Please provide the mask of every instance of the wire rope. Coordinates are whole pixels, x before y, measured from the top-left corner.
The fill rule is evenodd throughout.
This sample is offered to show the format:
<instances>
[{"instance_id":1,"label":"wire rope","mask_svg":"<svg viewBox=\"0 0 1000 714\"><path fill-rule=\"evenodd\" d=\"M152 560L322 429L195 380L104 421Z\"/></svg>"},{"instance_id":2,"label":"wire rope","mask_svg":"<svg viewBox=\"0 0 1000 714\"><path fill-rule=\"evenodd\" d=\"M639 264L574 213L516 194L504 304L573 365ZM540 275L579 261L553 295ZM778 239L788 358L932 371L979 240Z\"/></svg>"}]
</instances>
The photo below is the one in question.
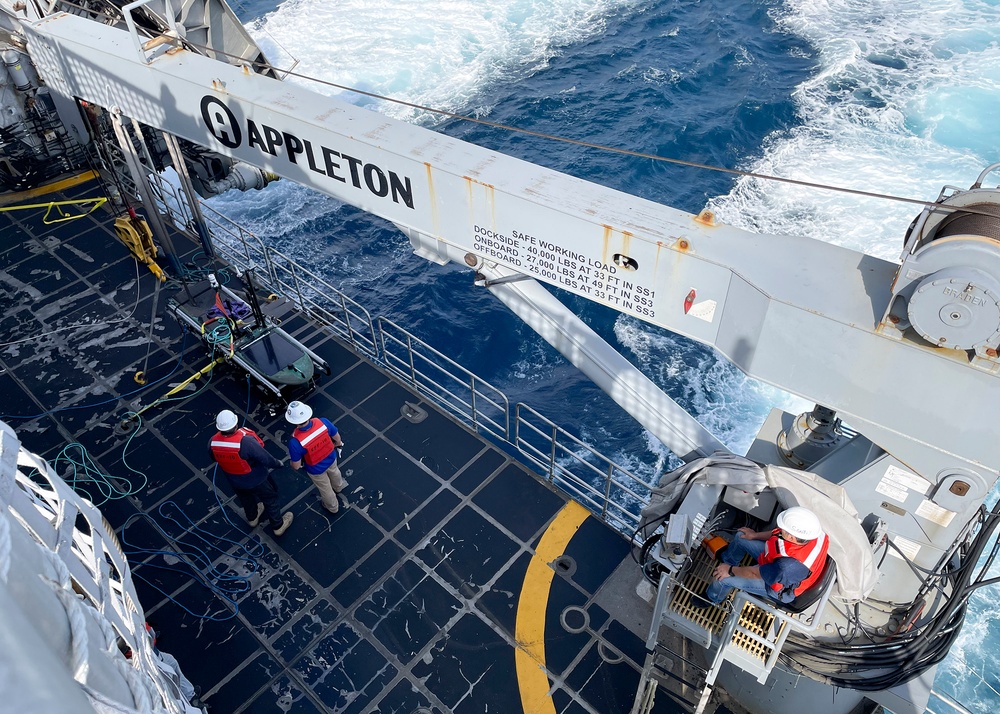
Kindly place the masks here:
<instances>
[{"instance_id":1,"label":"wire rope","mask_svg":"<svg viewBox=\"0 0 1000 714\"><path fill-rule=\"evenodd\" d=\"M228 57L240 66L250 66L258 70L265 69L335 89L448 118L504 131L621 155L733 175L739 177L775 182L809 188L928 207L949 211L960 210L971 213L980 213L975 208L965 207L952 208L933 201L796 179L708 164L572 138L466 115L397 98L315 77L290 69L278 68L266 62L248 60L244 57L215 48L183 40L186 46L212 55Z\"/></svg>"}]
</instances>

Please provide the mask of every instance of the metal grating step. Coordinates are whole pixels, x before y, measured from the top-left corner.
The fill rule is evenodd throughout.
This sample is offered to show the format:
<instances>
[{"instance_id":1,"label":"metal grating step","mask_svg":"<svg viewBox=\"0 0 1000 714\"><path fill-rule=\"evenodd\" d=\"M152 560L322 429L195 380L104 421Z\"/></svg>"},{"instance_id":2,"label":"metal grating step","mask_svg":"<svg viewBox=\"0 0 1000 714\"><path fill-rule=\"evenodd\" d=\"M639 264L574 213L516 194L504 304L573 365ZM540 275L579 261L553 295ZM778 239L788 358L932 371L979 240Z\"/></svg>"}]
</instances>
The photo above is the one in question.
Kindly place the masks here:
<instances>
[{"instance_id":1,"label":"metal grating step","mask_svg":"<svg viewBox=\"0 0 1000 714\"><path fill-rule=\"evenodd\" d=\"M681 581L682 587L675 588L669 609L699 625L712 634L719 634L726 619L728 599L716 608L696 608L691 605L693 594L704 595L711 580L714 563L703 549L698 549L691 562L691 566Z\"/></svg>"},{"instance_id":2,"label":"metal grating step","mask_svg":"<svg viewBox=\"0 0 1000 714\"><path fill-rule=\"evenodd\" d=\"M742 649L747 653L763 661L767 660L772 654L775 641L780 639L781 633L788 623L782 622L777 632L772 632L774 623L774 616L758 608L752 603L746 602L740 614L739 622L734 633L731 645Z\"/></svg>"}]
</instances>

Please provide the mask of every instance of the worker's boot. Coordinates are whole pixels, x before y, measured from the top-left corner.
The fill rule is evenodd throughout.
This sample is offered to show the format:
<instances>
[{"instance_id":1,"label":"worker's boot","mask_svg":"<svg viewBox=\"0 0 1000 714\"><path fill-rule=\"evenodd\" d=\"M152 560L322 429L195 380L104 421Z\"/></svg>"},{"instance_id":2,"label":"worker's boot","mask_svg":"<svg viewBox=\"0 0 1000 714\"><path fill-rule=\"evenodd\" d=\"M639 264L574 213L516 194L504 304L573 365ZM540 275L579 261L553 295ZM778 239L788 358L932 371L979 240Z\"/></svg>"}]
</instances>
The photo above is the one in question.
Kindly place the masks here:
<instances>
[{"instance_id":1,"label":"worker's boot","mask_svg":"<svg viewBox=\"0 0 1000 714\"><path fill-rule=\"evenodd\" d=\"M261 502L257 503L257 508L256 517L248 522L249 526L252 528L256 527L259 523L264 512L265 508L264 504Z\"/></svg>"},{"instance_id":2,"label":"worker's boot","mask_svg":"<svg viewBox=\"0 0 1000 714\"><path fill-rule=\"evenodd\" d=\"M273 530L273 535L277 537L282 535L286 532L293 520L294 517L292 512L287 512L283 514L281 523L279 527Z\"/></svg>"},{"instance_id":3,"label":"worker's boot","mask_svg":"<svg viewBox=\"0 0 1000 714\"><path fill-rule=\"evenodd\" d=\"M693 609L700 610L718 607L717 604L700 595L692 595L690 599L690 605Z\"/></svg>"}]
</instances>

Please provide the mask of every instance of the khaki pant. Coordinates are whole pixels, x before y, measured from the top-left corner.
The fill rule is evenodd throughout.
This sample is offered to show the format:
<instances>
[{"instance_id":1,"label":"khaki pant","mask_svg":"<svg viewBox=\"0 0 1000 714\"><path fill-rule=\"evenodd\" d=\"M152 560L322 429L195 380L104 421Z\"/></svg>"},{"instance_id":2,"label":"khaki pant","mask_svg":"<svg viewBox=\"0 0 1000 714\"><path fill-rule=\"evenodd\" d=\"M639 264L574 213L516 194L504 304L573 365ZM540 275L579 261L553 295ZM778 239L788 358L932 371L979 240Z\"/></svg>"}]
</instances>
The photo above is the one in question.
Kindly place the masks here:
<instances>
[{"instance_id":1,"label":"khaki pant","mask_svg":"<svg viewBox=\"0 0 1000 714\"><path fill-rule=\"evenodd\" d=\"M325 471L319 474L308 474L313 483L319 492L324 508L333 514L339 510L339 503L336 494L341 492L347 485L343 478L336 459L333 464Z\"/></svg>"}]
</instances>

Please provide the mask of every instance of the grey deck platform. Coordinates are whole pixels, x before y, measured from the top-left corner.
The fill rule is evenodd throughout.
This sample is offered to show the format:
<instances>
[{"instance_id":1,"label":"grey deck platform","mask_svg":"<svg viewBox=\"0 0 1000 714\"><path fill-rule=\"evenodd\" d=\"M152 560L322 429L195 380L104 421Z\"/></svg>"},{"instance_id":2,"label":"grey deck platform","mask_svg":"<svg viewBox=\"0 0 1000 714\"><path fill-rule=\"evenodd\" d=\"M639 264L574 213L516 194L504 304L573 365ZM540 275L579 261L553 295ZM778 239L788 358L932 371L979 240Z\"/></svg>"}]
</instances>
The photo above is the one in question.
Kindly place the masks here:
<instances>
[{"instance_id":1,"label":"grey deck platform","mask_svg":"<svg viewBox=\"0 0 1000 714\"><path fill-rule=\"evenodd\" d=\"M206 448L216 413L224 407L245 415L276 456L284 457L288 428L243 376L223 364L191 391L148 412L133 435L114 428L131 408L147 404L208 362L205 346L182 331L163 309L170 292L137 265L108 229L108 212L48 227L36 211L0 215L0 389L2 418L15 428L25 447L54 461L71 441L83 445L97 467L133 494L100 505L131 556L138 592L163 650L174 654L215 714L250 712L510 713L523 711L526 683L518 678L516 633L519 602L544 594L544 673L552 690L550 711L562 714L629 712L645 654L642 639L594 601L603 584L628 554L628 542L594 517L585 518L563 549L570 567L558 568L547 592L526 579L538 543L568 500L498 448L441 412L317 326L297 316L286 321L286 329L329 361L334 372L303 398L340 428L346 443L341 463L352 507L333 516L324 511L308 478L287 468L275 472L284 506L296 515L290 530L281 538L249 529L221 473L216 481ZM218 572L243 578L230 585L232 603L206 588L185 564L198 558L198 548ZM419 403L429 417L416 425L400 414L404 402ZM70 190L72 197L98 195L96 184ZM196 249L177 237L185 261L195 260ZM656 712L678 709L663 695ZM103 500L78 472L79 486ZM132 378L141 369L149 382L144 388ZM72 469L63 462L58 472L72 478ZM185 516L206 536L199 540Z\"/></svg>"}]
</instances>

